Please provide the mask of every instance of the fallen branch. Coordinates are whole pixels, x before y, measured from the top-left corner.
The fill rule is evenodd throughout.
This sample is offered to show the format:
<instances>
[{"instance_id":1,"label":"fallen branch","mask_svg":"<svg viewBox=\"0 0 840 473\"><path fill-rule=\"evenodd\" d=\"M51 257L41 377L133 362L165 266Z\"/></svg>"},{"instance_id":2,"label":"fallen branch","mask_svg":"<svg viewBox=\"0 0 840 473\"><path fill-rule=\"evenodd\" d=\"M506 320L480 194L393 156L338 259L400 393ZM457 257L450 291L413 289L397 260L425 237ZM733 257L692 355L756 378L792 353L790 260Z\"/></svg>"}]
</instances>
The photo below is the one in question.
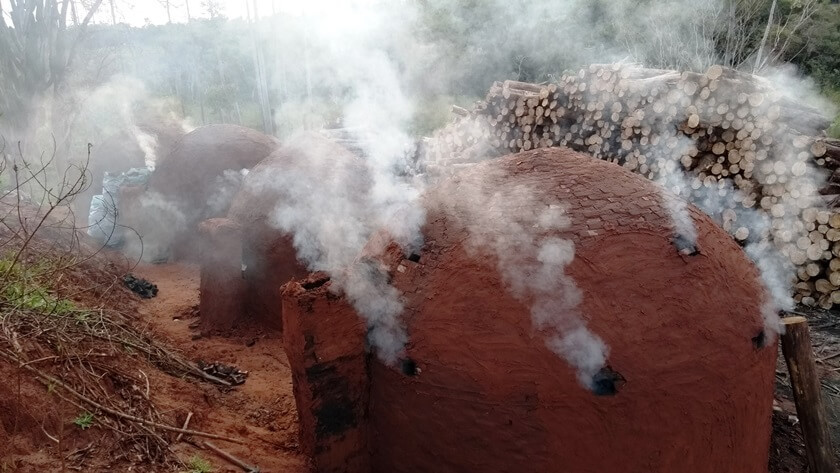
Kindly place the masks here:
<instances>
[{"instance_id":1,"label":"fallen branch","mask_svg":"<svg viewBox=\"0 0 840 473\"><path fill-rule=\"evenodd\" d=\"M259 473L260 469L256 466L252 466L247 464L241 460L229 453L217 447L213 444L208 441L204 441L203 445L210 449L223 458L233 464L239 467L248 473Z\"/></svg>"},{"instance_id":2,"label":"fallen branch","mask_svg":"<svg viewBox=\"0 0 840 473\"><path fill-rule=\"evenodd\" d=\"M0 349L0 355L12 362L19 364L20 367L32 372L48 385L52 384L61 387L78 399L97 409L105 412L113 416L137 423L169 431L200 437L222 440L243 445L244 441L211 433L184 429L154 422L109 408L89 398L78 392L62 381L38 369L23 363L14 356Z\"/></svg>"}]
</instances>

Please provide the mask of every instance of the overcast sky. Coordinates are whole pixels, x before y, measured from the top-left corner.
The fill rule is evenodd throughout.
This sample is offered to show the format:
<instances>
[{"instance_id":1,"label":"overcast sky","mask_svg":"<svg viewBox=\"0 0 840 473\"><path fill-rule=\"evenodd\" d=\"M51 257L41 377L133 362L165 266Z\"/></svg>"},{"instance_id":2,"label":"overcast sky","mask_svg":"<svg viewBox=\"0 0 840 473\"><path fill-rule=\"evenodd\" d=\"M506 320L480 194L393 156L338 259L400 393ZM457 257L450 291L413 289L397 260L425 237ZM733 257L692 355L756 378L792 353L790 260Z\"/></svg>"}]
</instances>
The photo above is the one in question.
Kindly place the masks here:
<instances>
[{"instance_id":1,"label":"overcast sky","mask_svg":"<svg viewBox=\"0 0 840 473\"><path fill-rule=\"evenodd\" d=\"M221 7L222 13L229 18L241 18L247 15L246 3L253 6L255 2L260 16L270 15L274 12L293 13L299 13L304 9L313 8L315 4L325 4L342 2L342 0L310 0L306 1L294 0L212 0ZM142 26L148 22L154 24L162 24L167 23L166 0L113 0L117 23L127 23L133 26ZM169 0L171 18L173 22L187 22L186 0ZM189 0L190 13L193 18L202 17L207 19L208 13L206 6L207 0ZM110 4L110 0L103 0L98 12L93 21L99 23L112 23ZM8 13L9 0L0 0L4 13ZM77 6L81 15L81 8L82 0L73 0Z\"/></svg>"},{"instance_id":2,"label":"overcast sky","mask_svg":"<svg viewBox=\"0 0 840 473\"><path fill-rule=\"evenodd\" d=\"M114 0L117 18L117 22L123 22L136 26L143 26L148 21L153 24L162 24L167 22L166 0ZM291 4L300 3L293 0L214 0L215 4L219 5L224 15L230 18L240 18L246 16L246 2L252 5L256 2L259 15L271 14L272 10L285 9ZM169 0L171 17L173 22L186 22L187 16L185 0ZM190 13L193 18L209 16L204 0L189 0ZM104 0L97 18L97 22L111 22L109 0Z\"/></svg>"}]
</instances>

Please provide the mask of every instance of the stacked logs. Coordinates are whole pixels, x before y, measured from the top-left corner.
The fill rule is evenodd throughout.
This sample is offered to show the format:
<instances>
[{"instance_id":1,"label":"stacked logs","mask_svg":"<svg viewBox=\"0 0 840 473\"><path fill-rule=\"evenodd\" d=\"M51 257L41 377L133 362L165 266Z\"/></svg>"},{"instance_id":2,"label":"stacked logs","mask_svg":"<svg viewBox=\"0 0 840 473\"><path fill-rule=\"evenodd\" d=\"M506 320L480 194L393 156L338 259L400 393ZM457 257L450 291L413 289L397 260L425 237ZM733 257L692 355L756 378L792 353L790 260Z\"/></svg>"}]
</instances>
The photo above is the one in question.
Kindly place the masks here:
<instances>
[{"instance_id":1,"label":"stacked logs","mask_svg":"<svg viewBox=\"0 0 840 473\"><path fill-rule=\"evenodd\" d=\"M563 75L556 82L537 84L509 81L493 84L486 97L470 110L453 106L454 121L425 142L425 164L430 173L449 172L464 164L512 152L555 146L569 147L615 163L660 183L711 214L741 244L771 241L796 268L795 301L828 309L840 302L840 210L833 210L840 200L840 141L824 138L824 131L831 122L819 112L788 97L766 79L717 66L700 73L652 69L626 64L595 64L576 73Z\"/></svg>"}]
</instances>

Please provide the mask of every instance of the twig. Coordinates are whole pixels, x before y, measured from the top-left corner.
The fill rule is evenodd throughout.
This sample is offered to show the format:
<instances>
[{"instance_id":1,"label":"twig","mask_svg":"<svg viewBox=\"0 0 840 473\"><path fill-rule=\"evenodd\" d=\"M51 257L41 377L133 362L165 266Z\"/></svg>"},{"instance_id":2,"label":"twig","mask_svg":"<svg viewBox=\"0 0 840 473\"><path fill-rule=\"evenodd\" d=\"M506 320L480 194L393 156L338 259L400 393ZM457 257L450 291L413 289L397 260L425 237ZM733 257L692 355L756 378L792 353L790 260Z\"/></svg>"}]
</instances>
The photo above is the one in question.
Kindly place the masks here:
<instances>
[{"instance_id":1,"label":"twig","mask_svg":"<svg viewBox=\"0 0 840 473\"><path fill-rule=\"evenodd\" d=\"M34 364L39 362L48 360L52 359L56 359L60 357L56 355L52 356L49 356L26 362L24 365Z\"/></svg>"},{"instance_id":2,"label":"twig","mask_svg":"<svg viewBox=\"0 0 840 473\"><path fill-rule=\"evenodd\" d=\"M185 434L228 441L233 443L242 444L245 442L237 439L209 433L178 428L167 425L154 422L109 408L83 395L72 388L62 381L32 366L20 364L20 360L4 351L0 349L0 354L10 361L17 363L21 367L34 373L43 380L63 388L77 398L94 407L114 416L127 420L173 432L177 432Z\"/></svg>"},{"instance_id":3,"label":"twig","mask_svg":"<svg viewBox=\"0 0 840 473\"><path fill-rule=\"evenodd\" d=\"M61 443L60 442L59 439L51 435L47 432L43 426L41 426L41 429L44 434L52 441L57 444Z\"/></svg>"},{"instance_id":4,"label":"twig","mask_svg":"<svg viewBox=\"0 0 840 473\"><path fill-rule=\"evenodd\" d=\"M840 356L840 352L838 352L831 355L817 359L816 362L819 363L823 363L826 361L837 357Z\"/></svg>"},{"instance_id":5,"label":"twig","mask_svg":"<svg viewBox=\"0 0 840 473\"><path fill-rule=\"evenodd\" d=\"M150 392L150 385L148 377L143 371L138 369L138 370L143 376L145 380L146 390L145 388L145 393L144 397L148 400L149 400Z\"/></svg>"},{"instance_id":6,"label":"twig","mask_svg":"<svg viewBox=\"0 0 840 473\"><path fill-rule=\"evenodd\" d=\"M193 413L191 410L187 415L184 423L182 427L182 430L186 430L188 426ZM183 433L179 433L175 439L175 443L179 442L181 439L183 435Z\"/></svg>"}]
</instances>

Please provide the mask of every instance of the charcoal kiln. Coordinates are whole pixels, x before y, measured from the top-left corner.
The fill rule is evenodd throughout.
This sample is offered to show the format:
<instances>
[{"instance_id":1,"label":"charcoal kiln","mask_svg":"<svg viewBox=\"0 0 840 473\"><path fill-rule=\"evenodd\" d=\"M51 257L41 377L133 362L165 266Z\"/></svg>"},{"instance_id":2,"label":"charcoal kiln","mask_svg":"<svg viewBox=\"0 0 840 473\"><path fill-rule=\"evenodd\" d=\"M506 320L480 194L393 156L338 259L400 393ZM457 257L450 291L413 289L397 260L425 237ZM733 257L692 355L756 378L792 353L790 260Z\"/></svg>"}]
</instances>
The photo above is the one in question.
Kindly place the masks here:
<instances>
[{"instance_id":1,"label":"charcoal kiln","mask_svg":"<svg viewBox=\"0 0 840 473\"><path fill-rule=\"evenodd\" d=\"M687 208L698 232L690 255L678 247L661 191L655 184L613 165L559 147L520 153L472 165L427 192L423 247L412 256L392 244L375 257L388 269L392 284L402 295L405 308L401 316L409 337L401 361L387 366L369 347L366 323L324 274L287 284L282 293L285 348L291 365L301 428L301 445L319 472L562 472L767 473L776 353L774 344L754 342L763 329L761 307L765 297L756 268L726 232L694 207ZM574 257L565 270L583 296L576 310L589 329L609 347L606 365L585 384L570 363L548 348L544 331L533 324L531 302L515 296L500 270L499 257L471 246L471 222L450 203L476 199L469 193L479 185L484 189L531 188L535 198L522 204L524 208L562 201L570 222L555 235L574 242ZM513 216L487 208L493 220L504 222Z\"/></svg>"},{"instance_id":2,"label":"charcoal kiln","mask_svg":"<svg viewBox=\"0 0 840 473\"><path fill-rule=\"evenodd\" d=\"M197 259L195 238L197 223L208 218L224 217L229 208L233 196L238 189L239 182L227 182L227 174L236 174L253 167L273 152L280 145L276 139L245 127L225 124L204 126L196 129L180 138L173 146L171 151L160 160L149 182L149 190L161 199L177 207L178 219L177 225L182 229L172 243L172 257L176 259Z\"/></svg>"},{"instance_id":3,"label":"charcoal kiln","mask_svg":"<svg viewBox=\"0 0 840 473\"><path fill-rule=\"evenodd\" d=\"M280 292L281 286L293 278L303 278L309 273L304 262L298 260L292 236L273 219L278 206L296 206L284 190L284 179L290 179L309 187L315 192L327 192L321 186L339 186L351 196L362 194L367 182L365 169L358 157L333 141L313 133L304 133L293 138L253 168L244 181L241 189L234 198L226 218L209 219L200 225L202 254L201 281L201 302L202 326L205 331L227 330L237 323L245 320L257 322L260 326L278 329L282 327Z\"/></svg>"}]
</instances>

